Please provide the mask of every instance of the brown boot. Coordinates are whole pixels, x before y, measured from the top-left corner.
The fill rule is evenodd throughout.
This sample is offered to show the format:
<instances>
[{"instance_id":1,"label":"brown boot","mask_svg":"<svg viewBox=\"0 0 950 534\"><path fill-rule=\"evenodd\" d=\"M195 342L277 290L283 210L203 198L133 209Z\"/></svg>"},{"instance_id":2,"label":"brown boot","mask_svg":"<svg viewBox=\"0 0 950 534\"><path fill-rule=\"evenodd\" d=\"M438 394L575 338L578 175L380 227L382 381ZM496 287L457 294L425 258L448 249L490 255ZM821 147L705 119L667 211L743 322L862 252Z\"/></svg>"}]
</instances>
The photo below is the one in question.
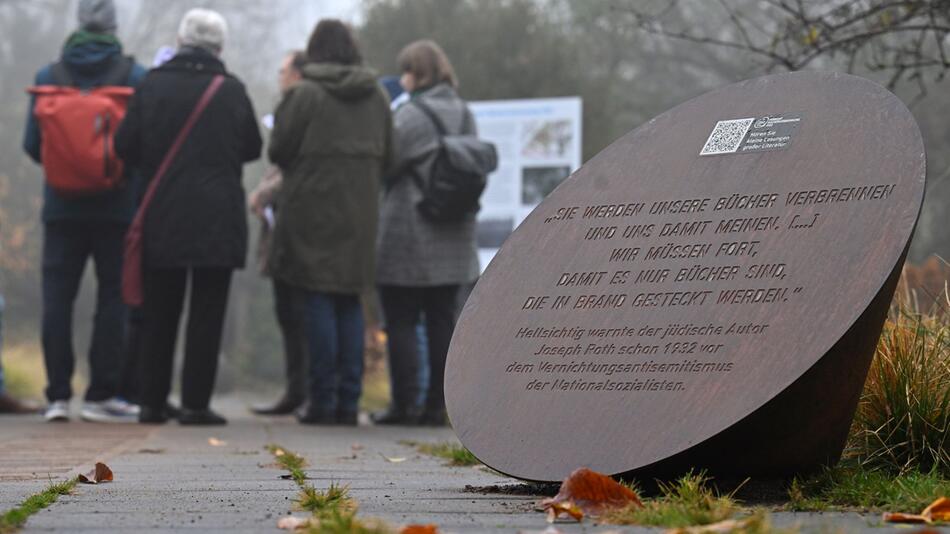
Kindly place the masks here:
<instances>
[{"instance_id":1,"label":"brown boot","mask_svg":"<svg viewBox=\"0 0 950 534\"><path fill-rule=\"evenodd\" d=\"M15 398L6 393L0 393L0 414L35 414L39 412L39 407L32 404Z\"/></svg>"}]
</instances>

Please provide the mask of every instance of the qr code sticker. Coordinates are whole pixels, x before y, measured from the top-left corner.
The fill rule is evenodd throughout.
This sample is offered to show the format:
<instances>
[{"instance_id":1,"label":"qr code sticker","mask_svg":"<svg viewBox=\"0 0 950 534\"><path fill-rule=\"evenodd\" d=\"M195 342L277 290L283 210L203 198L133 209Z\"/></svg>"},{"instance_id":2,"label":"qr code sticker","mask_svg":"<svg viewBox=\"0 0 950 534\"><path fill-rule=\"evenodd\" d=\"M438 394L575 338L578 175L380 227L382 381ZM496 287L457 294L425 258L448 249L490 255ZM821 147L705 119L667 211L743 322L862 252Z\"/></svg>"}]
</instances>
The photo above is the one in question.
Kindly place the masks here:
<instances>
[{"instance_id":1,"label":"qr code sticker","mask_svg":"<svg viewBox=\"0 0 950 534\"><path fill-rule=\"evenodd\" d=\"M710 135L700 153L700 155L711 155L733 153L737 152L747 132L755 120L755 118L744 118L731 120L719 121Z\"/></svg>"}]
</instances>

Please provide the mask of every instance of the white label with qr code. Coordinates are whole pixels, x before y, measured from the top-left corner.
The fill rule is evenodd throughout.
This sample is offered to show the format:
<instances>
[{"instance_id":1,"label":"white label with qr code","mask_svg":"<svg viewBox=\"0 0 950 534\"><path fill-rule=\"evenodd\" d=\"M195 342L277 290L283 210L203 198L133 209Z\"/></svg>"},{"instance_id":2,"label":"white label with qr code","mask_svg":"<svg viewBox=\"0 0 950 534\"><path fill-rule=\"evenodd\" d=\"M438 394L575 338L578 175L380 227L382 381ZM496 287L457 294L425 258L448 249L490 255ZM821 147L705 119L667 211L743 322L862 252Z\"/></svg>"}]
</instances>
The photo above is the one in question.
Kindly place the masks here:
<instances>
[{"instance_id":1,"label":"white label with qr code","mask_svg":"<svg viewBox=\"0 0 950 534\"><path fill-rule=\"evenodd\" d=\"M753 118L749 118L719 121L708 138L699 155L711 155L733 153L737 152L747 132L755 120L754 116Z\"/></svg>"},{"instance_id":2,"label":"white label with qr code","mask_svg":"<svg viewBox=\"0 0 950 534\"><path fill-rule=\"evenodd\" d=\"M718 121L713 129L701 151L699 156L707 156L727 154L769 151L787 149L801 121L801 114L792 114L786 113L756 117Z\"/></svg>"}]
</instances>

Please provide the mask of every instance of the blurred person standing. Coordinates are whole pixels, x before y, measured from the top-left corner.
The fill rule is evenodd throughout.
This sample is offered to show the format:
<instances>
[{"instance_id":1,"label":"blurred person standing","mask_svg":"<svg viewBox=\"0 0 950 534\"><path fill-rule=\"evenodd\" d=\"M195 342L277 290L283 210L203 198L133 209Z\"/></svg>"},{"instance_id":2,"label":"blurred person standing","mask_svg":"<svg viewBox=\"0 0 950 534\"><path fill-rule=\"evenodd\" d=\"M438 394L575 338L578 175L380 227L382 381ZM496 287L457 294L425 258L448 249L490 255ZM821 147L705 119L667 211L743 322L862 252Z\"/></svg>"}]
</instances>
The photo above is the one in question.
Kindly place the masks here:
<instances>
[{"instance_id":1,"label":"blurred person standing","mask_svg":"<svg viewBox=\"0 0 950 534\"><path fill-rule=\"evenodd\" d=\"M144 319L141 307L131 307L128 311L128 317L123 347L122 368L118 390L119 396L136 404L140 404L141 386L141 368L142 354L144 350ZM174 47L163 45L154 54L151 67L156 68L173 58L176 52ZM166 407L167 414L176 419L179 413L177 407L169 403ZM138 198L136 204L142 201ZM140 195L145 192L140 190Z\"/></svg>"},{"instance_id":2,"label":"blurred person standing","mask_svg":"<svg viewBox=\"0 0 950 534\"><path fill-rule=\"evenodd\" d=\"M424 318L421 316L416 328L417 343L416 364L417 374L408 384L403 376L392 371L392 360L389 361L390 397L394 399L402 399L399 405L409 407L408 411L414 414L421 414L421 407L425 402L425 395L428 388L429 373L428 362L428 342L425 329ZM410 93L404 90L400 82L400 76L390 75L381 78L380 83L387 92L390 99L390 108L394 112L404 104L410 101ZM391 408L371 414L370 419L377 424L405 424L415 422L418 416L411 416L409 421L405 415L406 409L396 410ZM410 386L416 394L414 399L406 399L406 394L403 390ZM383 330L385 330L385 317L382 316ZM374 296L379 300L378 290Z\"/></svg>"},{"instance_id":3,"label":"blurred person standing","mask_svg":"<svg viewBox=\"0 0 950 534\"><path fill-rule=\"evenodd\" d=\"M286 389L281 398L273 404L252 407L253 412L260 415L285 415L291 413L303 404L307 396L307 341L303 324L304 308L300 293L279 279L273 278L272 283L275 312L282 337L286 366ZM267 265L270 249L271 235L275 215L279 208L276 202L283 180L279 167L273 167L249 196L249 208L261 221L261 231L257 248L258 266L262 275L269 276L270 272ZM299 50L287 54L281 64L278 76L278 85L282 95L302 78L302 70L308 59L305 51Z\"/></svg>"},{"instance_id":4,"label":"blurred person standing","mask_svg":"<svg viewBox=\"0 0 950 534\"><path fill-rule=\"evenodd\" d=\"M53 94L34 94L30 106L23 145L25 150L35 162L43 164L47 177L42 214L44 233L42 256L42 343L48 383L46 394L49 403L44 416L49 421L69 420L69 401L72 395L71 383L75 362L72 340L73 308L87 260L93 258L98 287L91 345L89 349L90 381L81 409L82 419L103 422L135 422L139 408L116 396L121 364L121 350L126 312L120 293L123 238L134 213L137 185L127 165L124 180L107 189L79 194L56 189L50 184L52 157L70 153L66 143L82 143L83 139L49 137L37 117L38 105ZM34 80L38 89L76 87L84 91L103 86L136 86L145 75L145 70L131 58L122 54L122 44L116 36L116 12L112 0L80 0L78 7L79 29L67 38L59 61L41 69ZM58 168L68 182L79 180L78 166ZM108 135L109 124L106 120L105 129L96 124L97 133ZM57 108L69 114L71 105Z\"/></svg>"},{"instance_id":5,"label":"blurred person standing","mask_svg":"<svg viewBox=\"0 0 950 534\"><path fill-rule=\"evenodd\" d=\"M219 12L195 8L186 13L178 29L178 51L172 59L148 73L130 103L128 112L116 136L116 151L126 162L141 166L155 195L146 194L144 208L144 339L142 405L140 423L164 423L168 418L166 403L170 389L178 327L189 282L190 293L182 383L181 424L205 425L226 424L226 420L209 408L216 375L232 270L244 267L247 244L244 192L241 181L242 164L259 158L262 144L256 116L243 84L226 70L219 56L226 40L227 24ZM163 175L155 176L167 157L169 162ZM190 118L194 123L190 132L185 131Z\"/></svg>"},{"instance_id":6,"label":"blurred person standing","mask_svg":"<svg viewBox=\"0 0 950 534\"><path fill-rule=\"evenodd\" d=\"M400 106L394 116L394 160L382 206L378 244L377 280L387 327L390 371L394 385L394 396L388 412L376 418L378 424L421 424L439 426L447 424L444 401L443 380L446 356L456 320L458 294L461 285L473 283L479 272L475 235L475 214L450 222L434 222L416 208L423 198L422 186L429 180L440 144L440 127L452 134L476 134L473 116L456 91L457 79L449 59L435 42L424 40L411 43L398 54L397 62L402 74L399 82L411 96L409 102ZM429 377L424 406L419 406L418 347L416 329L420 316L424 317L428 341Z\"/></svg>"},{"instance_id":7,"label":"blurred person standing","mask_svg":"<svg viewBox=\"0 0 950 534\"><path fill-rule=\"evenodd\" d=\"M2 360L0 360L0 414L24 414L37 412L36 408L18 399L7 393L5 387ZM0 297L0 354L2 354L2 320L5 307L5 302L1 294Z\"/></svg>"},{"instance_id":8,"label":"blurred person standing","mask_svg":"<svg viewBox=\"0 0 950 534\"><path fill-rule=\"evenodd\" d=\"M281 168L284 180L280 193L269 264L273 277L303 295L310 357L308 409L298 417L302 423L356 425L362 385L364 336L360 294L373 286L379 186L389 155L392 122L388 99L371 70L362 66L362 57L351 31L339 20L321 20L314 29L307 45L308 64L303 67L303 79L287 91L277 110L269 151L270 159Z\"/></svg>"}]
</instances>

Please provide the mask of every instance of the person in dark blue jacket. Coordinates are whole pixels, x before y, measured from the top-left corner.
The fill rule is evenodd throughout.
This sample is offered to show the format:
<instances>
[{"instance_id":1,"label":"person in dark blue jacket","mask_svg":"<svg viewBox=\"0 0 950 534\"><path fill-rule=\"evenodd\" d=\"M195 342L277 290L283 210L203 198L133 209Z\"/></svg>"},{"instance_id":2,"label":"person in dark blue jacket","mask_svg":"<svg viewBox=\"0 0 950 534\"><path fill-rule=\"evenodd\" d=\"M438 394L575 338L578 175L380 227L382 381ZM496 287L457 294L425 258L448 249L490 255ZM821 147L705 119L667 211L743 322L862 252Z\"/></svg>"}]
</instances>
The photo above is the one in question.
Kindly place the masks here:
<instances>
[{"instance_id":1,"label":"person in dark blue jacket","mask_svg":"<svg viewBox=\"0 0 950 534\"><path fill-rule=\"evenodd\" d=\"M136 209L138 189L134 170L127 170L125 183L119 188L100 194L77 197L65 196L45 186L42 216L44 235L42 258L42 342L48 381L46 419L50 421L68 420L72 378L75 362L72 340L72 322L73 308L87 260L93 258L98 285L97 300L91 345L89 350L90 380L81 411L82 419L104 422L137 422L138 408L115 396L119 379L126 310L121 297L121 272L124 237ZM112 0L80 0L78 10L79 28L66 39L60 61L72 85L85 89L105 84L135 86L145 77L145 69L130 57L123 56L121 43L115 35L116 15ZM33 160L41 164L41 132L33 113L35 97L30 103L23 147ZM35 85L69 85L56 73L60 70L55 63L42 68L36 75ZM115 84L116 72L123 73L124 80Z\"/></svg>"}]
</instances>

